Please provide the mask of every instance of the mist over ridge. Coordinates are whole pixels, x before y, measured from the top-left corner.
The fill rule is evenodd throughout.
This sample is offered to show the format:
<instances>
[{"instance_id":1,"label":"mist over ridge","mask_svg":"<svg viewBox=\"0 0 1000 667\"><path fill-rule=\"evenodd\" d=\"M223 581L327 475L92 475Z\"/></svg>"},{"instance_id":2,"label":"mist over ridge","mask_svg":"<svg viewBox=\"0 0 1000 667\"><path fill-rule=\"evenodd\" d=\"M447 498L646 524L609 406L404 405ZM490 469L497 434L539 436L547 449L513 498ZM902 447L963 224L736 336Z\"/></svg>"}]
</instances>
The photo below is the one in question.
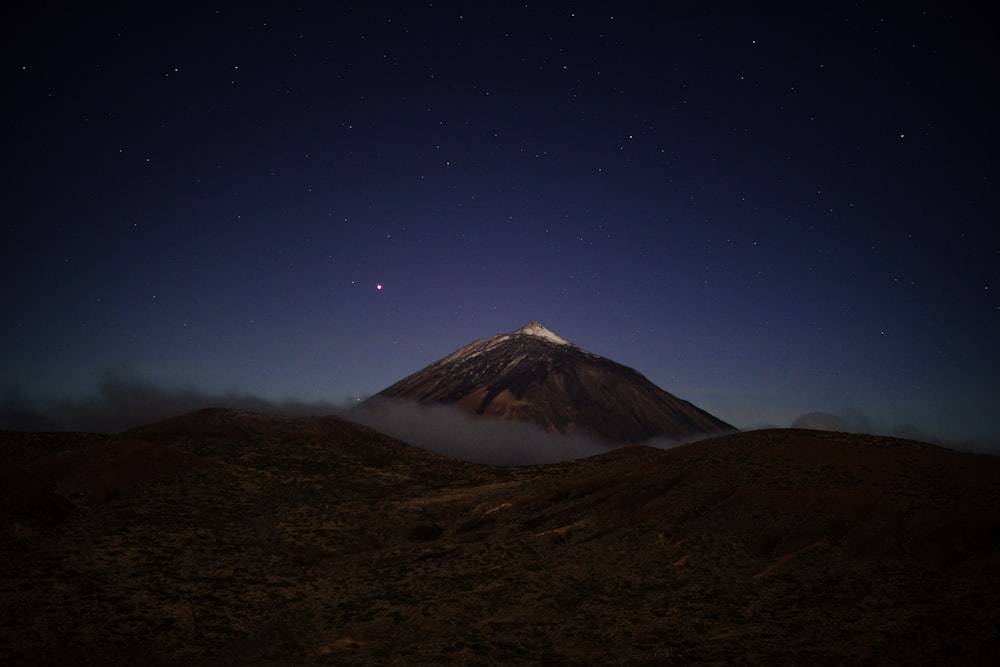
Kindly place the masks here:
<instances>
[{"instance_id":1,"label":"mist over ridge","mask_svg":"<svg viewBox=\"0 0 1000 667\"><path fill-rule=\"evenodd\" d=\"M508 463L515 459L536 462L564 460L606 451L607 446L585 436L552 434L541 429L494 420L475 420L457 412L400 401L384 405L379 416L357 409L358 401L330 402L295 399L273 400L242 391L213 391L193 386L173 387L159 383L129 368L106 369L96 378L93 393L84 397L38 398L12 386L0 390L0 430L119 432L204 408L217 407L291 416L335 415L367 425L431 451L470 460L494 460ZM840 413L813 411L788 422L750 427L801 428L843 431L908 438L937 444L963 451L1000 454L1000 443L988 436L955 439L939 438L907 424L883 429L871 429L873 421L857 408ZM661 447L670 447L687 442L667 439L646 443ZM510 455L498 455L497 449L505 438Z\"/></svg>"}]
</instances>

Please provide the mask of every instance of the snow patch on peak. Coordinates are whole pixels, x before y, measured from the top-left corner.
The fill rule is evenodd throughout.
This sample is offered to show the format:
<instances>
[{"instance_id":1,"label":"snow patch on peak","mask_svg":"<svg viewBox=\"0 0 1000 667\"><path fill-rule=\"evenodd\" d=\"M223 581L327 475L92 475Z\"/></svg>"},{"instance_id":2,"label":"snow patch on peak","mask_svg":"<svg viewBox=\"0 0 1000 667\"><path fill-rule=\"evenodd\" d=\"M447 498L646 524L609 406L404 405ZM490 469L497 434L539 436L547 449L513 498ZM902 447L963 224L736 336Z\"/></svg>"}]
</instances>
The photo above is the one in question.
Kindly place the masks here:
<instances>
[{"instance_id":1,"label":"snow patch on peak","mask_svg":"<svg viewBox=\"0 0 1000 667\"><path fill-rule=\"evenodd\" d=\"M570 342L560 337L544 327L540 322L531 322L513 333L516 333L537 336L558 344L565 345L572 345Z\"/></svg>"}]
</instances>

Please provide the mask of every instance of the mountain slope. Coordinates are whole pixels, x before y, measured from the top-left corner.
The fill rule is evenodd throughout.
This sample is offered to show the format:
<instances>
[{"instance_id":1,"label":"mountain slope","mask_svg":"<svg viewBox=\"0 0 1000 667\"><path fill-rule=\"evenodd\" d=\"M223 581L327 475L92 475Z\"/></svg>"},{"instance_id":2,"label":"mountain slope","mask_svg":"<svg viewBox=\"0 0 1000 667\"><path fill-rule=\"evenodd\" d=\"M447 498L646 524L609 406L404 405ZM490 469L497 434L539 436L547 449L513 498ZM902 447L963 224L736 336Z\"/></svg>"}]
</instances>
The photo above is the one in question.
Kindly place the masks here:
<instances>
[{"instance_id":1,"label":"mountain slope","mask_svg":"<svg viewBox=\"0 0 1000 667\"><path fill-rule=\"evenodd\" d=\"M553 333L535 321L514 332L474 342L390 386L369 399L369 405L376 405L380 399L411 399L423 404L455 405L467 413L534 422L553 432L587 434L614 443L638 443L656 438L687 439L697 435L723 433L736 429L687 401L678 398L658 387L635 370L581 349Z\"/></svg>"}]
</instances>

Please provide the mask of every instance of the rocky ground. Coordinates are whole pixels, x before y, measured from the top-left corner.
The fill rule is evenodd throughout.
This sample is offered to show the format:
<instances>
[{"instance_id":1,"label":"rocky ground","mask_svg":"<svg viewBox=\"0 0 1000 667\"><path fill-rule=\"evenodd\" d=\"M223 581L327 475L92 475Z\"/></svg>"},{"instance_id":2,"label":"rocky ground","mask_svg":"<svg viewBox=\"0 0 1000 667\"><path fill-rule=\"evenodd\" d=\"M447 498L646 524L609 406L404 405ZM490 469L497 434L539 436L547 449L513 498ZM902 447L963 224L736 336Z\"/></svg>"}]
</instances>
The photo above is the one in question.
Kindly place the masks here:
<instances>
[{"instance_id":1,"label":"rocky ground","mask_svg":"<svg viewBox=\"0 0 1000 667\"><path fill-rule=\"evenodd\" d=\"M337 418L288 418L210 409L118 435L0 432L0 664L55 665L529 664L992 664L1000 634L1000 457L967 454L890 438L790 430L734 434L666 451L634 447L575 462L531 467L490 467L441 458Z\"/></svg>"}]
</instances>

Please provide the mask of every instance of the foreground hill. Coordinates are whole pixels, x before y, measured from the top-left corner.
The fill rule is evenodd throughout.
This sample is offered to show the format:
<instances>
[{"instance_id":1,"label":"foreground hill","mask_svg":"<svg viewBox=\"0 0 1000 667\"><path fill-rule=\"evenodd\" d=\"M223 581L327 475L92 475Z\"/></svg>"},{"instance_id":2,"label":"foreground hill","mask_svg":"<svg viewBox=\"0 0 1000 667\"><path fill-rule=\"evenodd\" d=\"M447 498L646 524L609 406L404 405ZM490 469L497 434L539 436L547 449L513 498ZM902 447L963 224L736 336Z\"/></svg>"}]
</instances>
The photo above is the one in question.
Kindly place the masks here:
<instances>
[{"instance_id":1,"label":"foreground hill","mask_svg":"<svg viewBox=\"0 0 1000 667\"><path fill-rule=\"evenodd\" d=\"M506 469L447 460L337 418L286 418L223 410L202 411L118 435L0 433L2 492L0 496L0 662L7 664L241 665L475 663L632 664L644 662L879 663L992 664L1000 633L1000 458L960 453L915 442L856 435L789 430L737 433L666 451L634 446L581 461Z\"/></svg>"}]
</instances>

